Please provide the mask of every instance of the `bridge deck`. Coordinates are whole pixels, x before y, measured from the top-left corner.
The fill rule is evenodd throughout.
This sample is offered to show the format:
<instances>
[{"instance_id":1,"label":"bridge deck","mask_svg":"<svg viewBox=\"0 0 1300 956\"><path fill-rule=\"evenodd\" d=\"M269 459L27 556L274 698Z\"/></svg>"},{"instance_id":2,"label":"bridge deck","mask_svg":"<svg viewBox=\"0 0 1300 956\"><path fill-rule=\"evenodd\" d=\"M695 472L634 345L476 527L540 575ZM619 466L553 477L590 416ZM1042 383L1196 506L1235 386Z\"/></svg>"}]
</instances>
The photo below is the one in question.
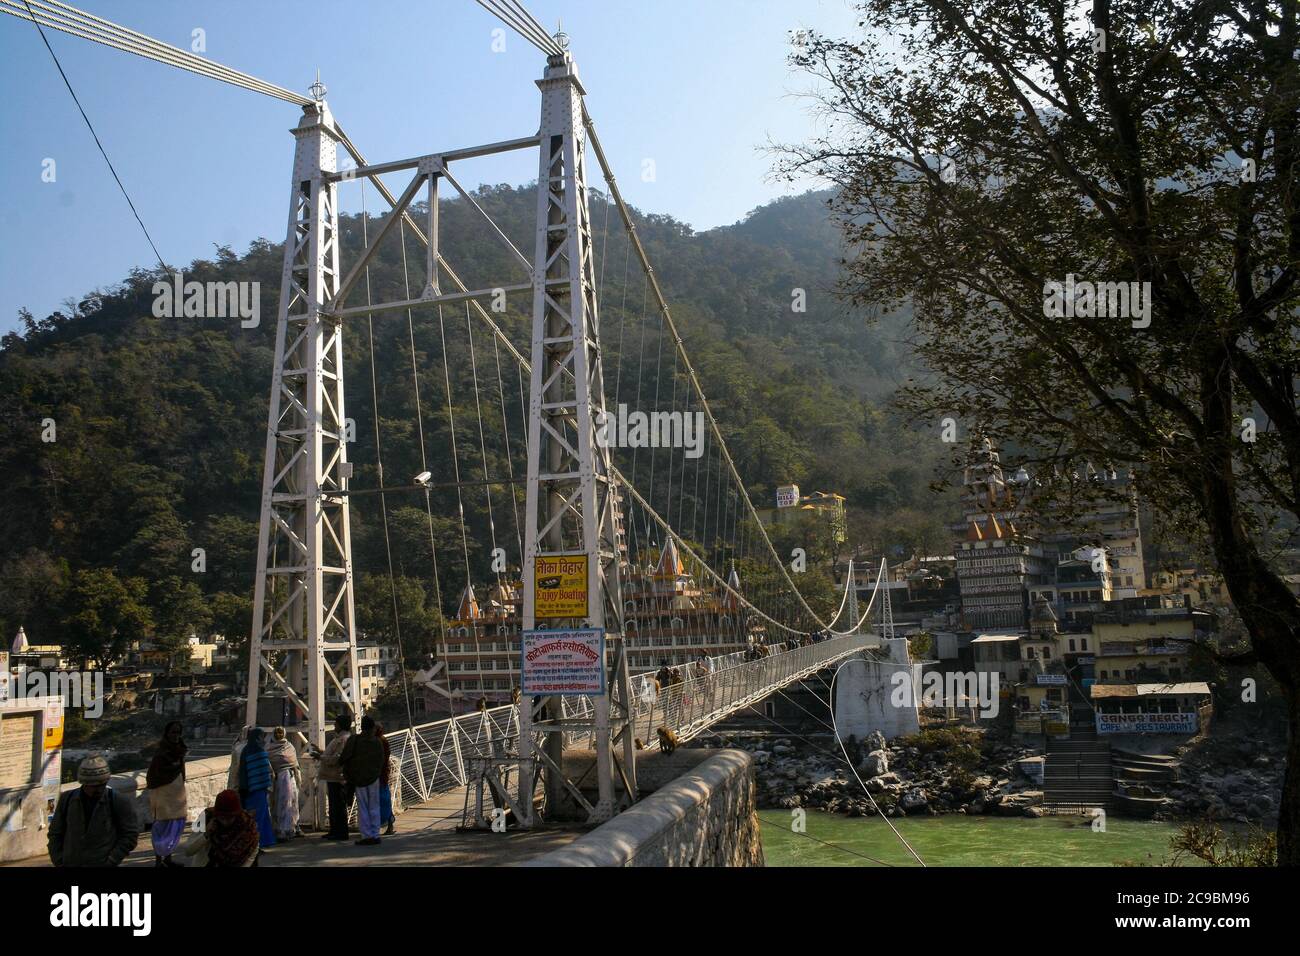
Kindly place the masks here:
<instances>
[{"instance_id":1,"label":"bridge deck","mask_svg":"<svg viewBox=\"0 0 1300 956\"><path fill-rule=\"evenodd\" d=\"M363 847L351 842L360 836L354 830L349 841L328 841L313 833L267 850L259 860L258 867L379 866L510 866L562 847L587 831L584 827L539 827L529 831L510 831L506 834L476 831L457 832L465 797L465 787L434 794L428 801L407 808L397 816L394 836L384 836L379 846ZM126 866L154 866L154 856L147 827L134 851L125 862ZM50 866L48 857L43 856L7 864L11 866Z\"/></svg>"}]
</instances>

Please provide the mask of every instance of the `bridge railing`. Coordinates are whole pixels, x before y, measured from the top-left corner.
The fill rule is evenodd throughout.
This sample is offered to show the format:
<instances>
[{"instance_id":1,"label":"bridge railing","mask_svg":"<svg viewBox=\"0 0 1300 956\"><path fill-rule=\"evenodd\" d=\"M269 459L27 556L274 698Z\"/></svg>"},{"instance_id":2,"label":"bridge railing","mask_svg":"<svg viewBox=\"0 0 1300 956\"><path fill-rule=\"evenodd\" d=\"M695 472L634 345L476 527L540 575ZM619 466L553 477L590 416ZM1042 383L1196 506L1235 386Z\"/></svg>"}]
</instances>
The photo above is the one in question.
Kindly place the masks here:
<instances>
[{"instance_id":1,"label":"bridge railing","mask_svg":"<svg viewBox=\"0 0 1300 956\"><path fill-rule=\"evenodd\" d=\"M509 704L479 712L469 713L387 733L391 754L397 763L397 773L390 785L400 787L403 804L424 802L433 794L453 789L468 783L467 768L472 757L512 756L517 753L518 715L515 705Z\"/></svg>"},{"instance_id":2,"label":"bridge railing","mask_svg":"<svg viewBox=\"0 0 1300 956\"><path fill-rule=\"evenodd\" d=\"M877 644L875 635L860 634L833 638L805 646L771 651L766 657L746 662L744 651L710 659L711 671L697 675L695 663L681 666L688 679L657 689L652 675L640 675L632 681L632 732L647 750L658 747L658 728L667 727L684 743L718 720L762 700L776 689L812 674L831 663ZM518 754L519 719L515 705L507 705L436 721L386 734L398 770L391 784L400 788L403 804L420 803L432 795L469 783L467 769L472 757L510 757ZM591 716L594 701L588 697L563 698L565 717ZM590 732L565 734L568 747L589 746Z\"/></svg>"},{"instance_id":3,"label":"bridge railing","mask_svg":"<svg viewBox=\"0 0 1300 956\"><path fill-rule=\"evenodd\" d=\"M744 651L710 659L708 672L700 673L697 663L680 666L686 680L657 689L652 674L632 684L633 701L632 714L633 734L647 750L658 746L658 728L668 728L682 742L690 739L718 720L765 698L775 689L812 674L834 661L877 644L875 635L860 634L833 638L799 647L787 648L779 644L763 658L746 661ZM591 698L564 698L568 716L587 716L592 708ZM587 734L573 734L566 738L570 745L582 745Z\"/></svg>"}]
</instances>

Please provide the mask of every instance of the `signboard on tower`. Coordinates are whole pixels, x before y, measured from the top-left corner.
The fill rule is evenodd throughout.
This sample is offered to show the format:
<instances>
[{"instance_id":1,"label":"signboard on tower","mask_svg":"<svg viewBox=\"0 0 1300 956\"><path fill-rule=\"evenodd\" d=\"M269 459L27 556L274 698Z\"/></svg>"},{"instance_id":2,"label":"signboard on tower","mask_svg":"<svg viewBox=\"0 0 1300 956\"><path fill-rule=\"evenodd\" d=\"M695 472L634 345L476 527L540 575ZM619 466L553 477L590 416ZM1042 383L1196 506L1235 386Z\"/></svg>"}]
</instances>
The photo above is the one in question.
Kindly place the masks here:
<instances>
[{"instance_id":1,"label":"signboard on tower","mask_svg":"<svg viewBox=\"0 0 1300 956\"><path fill-rule=\"evenodd\" d=\"M588 617L588 556L584 554L566 554L562 555L540 555L535 558L534 591L534 615L536 619L583 618Z\"/></svg>"},{"instance_id":2,"label":"signboard on tower","mask_svg":"<svg viewBox=\"0 0 1300 956\"><path fill-rule=\"evenodd\" d=\"M525 696L572 695L601 696L605 694L605 675L604 628L583 628L566 630L527 630L523 632L521 642L521 694Z\"/></svg>"}]
</instances>

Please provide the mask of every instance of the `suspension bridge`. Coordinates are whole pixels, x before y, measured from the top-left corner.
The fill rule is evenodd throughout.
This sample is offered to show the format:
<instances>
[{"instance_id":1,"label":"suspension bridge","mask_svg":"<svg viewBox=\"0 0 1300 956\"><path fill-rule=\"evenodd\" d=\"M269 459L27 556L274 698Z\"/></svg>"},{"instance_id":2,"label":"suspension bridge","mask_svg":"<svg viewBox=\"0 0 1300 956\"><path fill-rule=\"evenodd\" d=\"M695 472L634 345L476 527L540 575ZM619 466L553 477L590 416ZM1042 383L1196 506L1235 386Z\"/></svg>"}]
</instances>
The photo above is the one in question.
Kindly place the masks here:
<instances>
[{"instance_id":1,"label":"suspension bridge","mask_svg":"<svg viewBox=\"0 0 1300 956\"><path fill-rule=\"evenodd\" d=\"M259 700L282 697L311 745L325 747L329 708L362 714L351 532L352 499L377 500L387 559L392 602L398 656L404 660L389 522L391 498L422 501L429 541L427 579L443 617L436 655L418 679L454 708L446 719L417 723L409 672L402 674L408 727L389 733L407 806L478 781L527 828L563 795L581 807L588 822L604 821L637 801L637 754L669 740L686 741L794 683L879 645L868 619L890 626L883 562L864 610L851 564L835 612L813 606L769 536L732 457L597 132L567 36L548 33L516 0L476 0L541 54L538 127L485 145L441 145L423 155L368 161L331 112L319 77L307 97L52 0L0 0L3 13L57 31L291 103L298 108L267 423L248 681L247 724L259 723ZM384 483L381 395L374 367L376 323L404 320L421 472L407 483ZM508 153L534 153L538 177L532 246L517 241L460 178L476 159ZM375 488L353 487L354 466L365 445L345 408L344 340L353 335L368 344ZM439 213L446 198L458 199L510 266L496 275L461 275ZM621 445L608 441L609 408L651 412L651 435ZM592 800L566 774L565 749L594 752L598 791ZM372 272L381 252L401 262L401 297L375 298ZM350 189L360 193L360 240L349 248L340 225L340 203ZM667 425L691 417L704 425L701 453L687 455ZM607 273L622 268L612 329L601 322ZM436 326L441 360L422 359L415 331ZM458 549L436 542L435 521L453 520ZM445 446L436 444L425 414L447 421ZM453 365L459 381L468 361L472 395L453 388ZM380 217L365 212L368 189L387 207Z\"/></svg>"}]
</instances>

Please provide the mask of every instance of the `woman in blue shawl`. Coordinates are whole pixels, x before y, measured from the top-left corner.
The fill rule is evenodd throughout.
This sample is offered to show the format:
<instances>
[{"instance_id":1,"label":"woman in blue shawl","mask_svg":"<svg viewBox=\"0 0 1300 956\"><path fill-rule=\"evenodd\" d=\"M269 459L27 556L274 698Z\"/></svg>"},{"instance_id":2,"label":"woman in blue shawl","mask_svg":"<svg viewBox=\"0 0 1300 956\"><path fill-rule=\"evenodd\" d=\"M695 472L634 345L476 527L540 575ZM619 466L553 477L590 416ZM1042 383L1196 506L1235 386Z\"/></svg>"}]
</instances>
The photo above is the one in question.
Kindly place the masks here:
<instances>
[{"instance_id":1,"label":"woman in blue shawl","mask_svg":"<svg viewBox=\"0 0 1300 956\"><path fill-rule=\"evenodd\" d=\"M269 800L273 784L273 774L270 760L264 746L265 732L259 728L251 728L248 733L247 743L241 754L239 769L239 786L242 806L253 815L257 823L261 848L267 848L276 844Z\"/></svg>"}]
</instances>

